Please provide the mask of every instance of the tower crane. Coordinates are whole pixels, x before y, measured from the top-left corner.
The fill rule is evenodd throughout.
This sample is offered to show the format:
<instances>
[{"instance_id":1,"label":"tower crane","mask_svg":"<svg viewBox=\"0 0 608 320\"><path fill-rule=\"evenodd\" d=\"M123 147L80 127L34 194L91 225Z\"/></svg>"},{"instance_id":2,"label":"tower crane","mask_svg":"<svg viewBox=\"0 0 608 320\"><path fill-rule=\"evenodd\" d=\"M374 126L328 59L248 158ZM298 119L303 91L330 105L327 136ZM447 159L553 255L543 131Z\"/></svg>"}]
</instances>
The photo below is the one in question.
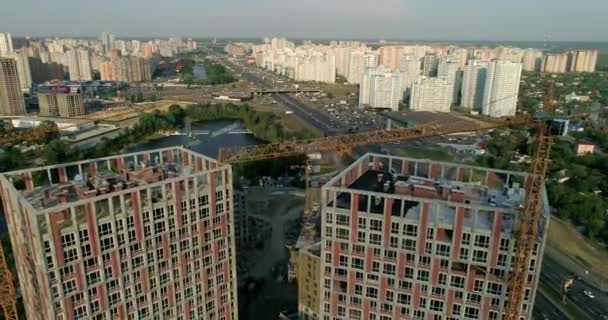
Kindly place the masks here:
<instances>
[{"instance_id":1,"label":"tower crane","mask_svg":"<svg viewBox=\"0 0 608 320\"><path fill-rule=\"evenodd\" d=\"M4 314L4 318L7 320L17 320L16 297L16 292L13 283L13 278L12 273L6 262L6 261L1 242L0 244L0 306L3 310Z\"/></svg>"}]
</instances>

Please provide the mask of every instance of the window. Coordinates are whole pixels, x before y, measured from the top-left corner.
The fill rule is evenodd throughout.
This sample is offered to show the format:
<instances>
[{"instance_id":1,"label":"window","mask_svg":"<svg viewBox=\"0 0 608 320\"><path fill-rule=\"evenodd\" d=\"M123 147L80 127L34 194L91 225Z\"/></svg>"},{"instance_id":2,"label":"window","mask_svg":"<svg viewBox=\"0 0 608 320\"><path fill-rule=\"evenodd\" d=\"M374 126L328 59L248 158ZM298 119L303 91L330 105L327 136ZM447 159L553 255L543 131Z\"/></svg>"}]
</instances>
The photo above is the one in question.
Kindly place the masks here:
<instances>
[{"instance_id":1,"label":"window","mask_svg":"<svg viewBox=\"0 0 608 320\"><path fill-rule=\"evenodd\" d=\"M370 226L371 230L376 231L382 231L382 220L370 219Z\"/></svg>"},{"instance_id":2,"label":"window","mask_svg":"<svg viewBox=\"0 0 608 320\"><path fill-rule=\"evenodd\" d=\"M405 278L412 279L414 278L414 269L412 268L406 267L405 270Z\"/></svg>"},{"instance_id":3,"label":"window","mask_svg":"<svg viewBox=\"0 0 608 320\"><path fill-rule=\"evenodd\" d=\"M431 257L427 256L419 256L419 257L418 261L419 265L424 266L430 266L431 262Z\"/></svg>"},{"instance_id":4,"label":"window","mask_svg":"<svg viewBox=\"0 0 608 320\"><path fill-rule=\"evenodd\" d=\"M440 285L447 285L447 278L448 278L447 274L443 273L440 273L439 276L439 281L438 281Z\"/></svg>"},{"instance_id":5,"label":"window","mask_svg":"<svg viewBox=\"0 0 608 320\"><path fill-rule=\"evenodd\" d=\"M487 293L495 295L500 295L502 292L502 285L498 283L488 282Z\"/></svg>"},{"instance_id":6,"label":"window","mask_svg":"<svg viewBox=\"0 0 608 320\"><path fill-rule=\"evenodd\" d=\"M346 215L338 214L336 216L336 224L344 226L349 226L350 222L349 219L350 217Z\"/></svg>"},{"instance_id":7,"label":"window","mask_svg":"<svg viewBox=\"0 0 608 320\"><path fill-rule=\"evenodd\" d=\"M470 245L471 234L467 233L463 233L462 235L462 239L461 244L464 245Z\"/></svg>"},{"instance_id":8,"label":"window","mask_svg":"<svg viewBox=\"0 0 608 320\"><path fill-rule=\"evenodd\" d=\"M340 228L336 228L336 237L339 239L345 240L349 240L349 230L347 229Z\"/></svg>"},{"instance_id":9,"label":"window","mask_svg":"<svg viewBox=\"0 0 608 320\"><path fill-rule=\"evenodd\" d=\"M394 234L399 234L400 227L399 223L393 222L391 224L391 233Z\"/></svg>"},{"instance_id":10,"label":"window","mask_svg":"<svg viewBox=\"0 0 608 320\"><path fill-rule=\"evenodd\" d=\"M443 312L443 301L435 300L431 300L430 303L430 308L432 311Z\"/></svg>"},{"instance_id":11,"label":"window","mask_svg":"<svg viewBox=\"0 0 608 320\"><path fill-rule=\"evenodd\" d=\"M465 309L465 317L468 318L477 319L479 316L479 309L472 307L468 307L468 305Z\"/></svg>"},{"instance_id":12,"label":"window","mask_svg":"<svg viewBox=\"0 0 608 320\"><path fill-rule=\"evenodd\" d=\"M397 301L399 304L410 305L411 303L411 296L407 294L399 293L397 296Z\"/></svg>"},{"instance_id":13,"label":"window","mask_svg":"<svg viewBox=\"0 0 608 320\"><path fill-rule=\"evenodd\" d=\"M456 316L460 316L461 312L461 310L462 306L459 304L453 304L452 309L452 315Z\"/></svg>"},{"instance_id":14,"label":"window","mask_svg":"<svg viewBox=\"0 0 608 320\"><path fill-rule=\"evenodd\" d=\"M458 288L464 288L465 280L465 278L460 276L452 275L451 277L451 281L450 285L453 287Z\"/></svg>"},{"instance_id":15,"label":"window","mask_svg":"<svg viewBox=\"0 0 608 320\"><path fill-rule=\"evenodd\" d=\"M353 257L351 260L351 267L357 269L363 270L364 268L364 260L356 257Z\"/></svg>"},{"instance_id":16,"label":"window","mask_svg":"<svg viewBox=\"0 0 608 320\"><path fill-rule=\"evenodd\" d=\"M100 237L111 234L112 232L112 227L110 222L106 223L104 223L98 226L99 236Z\"/></svg>"},{"instance_id":17,"label":"window","mask_svg":"<svg viewBox=\"0 0 608 320\"><path fill-rule=\"evenodd\" d=\"M89 240L88 230L86 229L82 229L84 230L80 230L79 233L80 242L85 242Z\"/></svg>"},{"instance_id":18,"label":"window","mask_svg":"<svg viewBox=\"0 0 608 320\"><path fill-rule=\"evenodd\" d=\"M449 245L441 244L437 244L436 247L436 255L447 257L451 256L450 255L450 247Z\"/></svg>"},{"instance_id":19,"label":"window","mask_svg":"<svg viewBox=\"0 0 608 320\"><path fill-rule=\"evenodd\" d=\"M78 258L78 256L76 248L72 248L65 251L65 259L64 257L65 263L68 263L74 261Z\"/></svg>"},{"instance_id":20,"label":"window","mask_svg":"<svg viewBox=\"0 0 608 320\"><path fill-rule=\"evenodd\" d=\"M476 247L487 248L489 247L489 240L490 240L489 236L481 235L476 235L475 238L475 244L474 244Z\"/></svg>"},{"instance_id":21,"label":"window","mask_svg":"<svg viewBox=\"0 0 608 320\"><path fill-rule=\"evenodd\" d=\"M469 258L469 249L467 248L461 247L460 250L460 259L463 260L468 260Z\"/></svg>"},{"instance_id":22,"label":"window","mask_svg":"<svg viewBox=\"0 0 608 320\"><path fill-rule=\"evenodd\" d=\"M427 239L432 240L434 237L434 228L428 228L427 231Z\"/></svg>"},{"instance_id":23,"label":"window","mask_svg":"<svg viewBox=\"0 0 608 320\"><path fill-rule=\"evenodd\" d=\"M409 224L404 226L404 230L403 234L408 236L412 236L416 237L418 232L417 229L419 228L415 225L409 225Z\"/></svg>"},{"instance_id":24,"label":"window","mask_svg":"<svg viewBox=\"0 0 608 320\"><path fill-rule=\"evenodd\" d=\"M485 281L479 280L475 280L474 287L474 292L478 292L482 293L483 292L484 282Z\"/></svg>"},{"instance_id":25,"label":"window","mask_svg":"<svg viewBox=\"0 0 608 320\"><path fill-rule=\"evenodd\" d=\"M379 234L375 234L374 233L370 234L370 236L369 243L375 245L381 245L381 235Z\"/></svg>"},{"instance_id":26,"label":"window","mask_svg":"<svg viewBox=\"0 0 608 320\"><path fill-rule=\"evenodd\" d=\"M386 262L383 266L383 274L390 275L395 275L396 273L396 266L391 264L386 264Z\"/></svg>"},{"instance_id":27,"label":"window","mask_svg":"<svg viewBox=\"0 0 608 320\"><path fill-rule=\"evenodd\" d=\"M425 281L425 282L429 281L429 272L425 270L418 270L417 280L421 281Z\"/></svg>"},{"instance_id":28,"label":"window","mask_svg":"<svg viewBox=\"0 0 608 320\"><path fill-rule=\"evenodd\" d=\"M432 290L432 294L436 296L443 297L445 294L445 288L439 287L433 287Z\"/></svg>"},{"instance_id":29,"label":"window","mask_svg":"<svg viewBox=\"0 0 608 320\"><path fill-rule=\"evenodd\" d=\"M360 217L359 216L358 223L358 228L361 229L365 229L366 227L366 218Z\"/></svg>"},{"instance_id":30,"label":"window","mask_svg":"<svg viewBox=\"0 0 608 320\"><path fill-rule=\"evenodd\" d=\"M416 250L416 240L408 239L403 239L402 242L402 249L409 251L415 252Z\"/></svg>"},{"instance_id":31,"label":"window","mask_svg":"<svg viewBox=\"0 0 608 320\"><path fill-rule=\"evenodd\" d=\"M478 250L474 250L473 253L473 259L471 259L475 262L482 263L486 263L488 254L486 251Z\"/></svg>"},{"instance_id":32,"label":"window","mask_svg":"<svg viewBox=\"0 0 608 320\"><path fill-rule=\"evenodd\" d=\"M75 238L75 234L74 233L70 233L61 236L61 242L63 247L66 247L71 246L76 244Z\"/></svg>"},{"instance_id":33,"label":"window","mask_svg":"<svg viewBox=\"0 0 608 320\"><path fill-rule=\"evenodd\" d=\"M86 305L82 306L81 306L75 309L74 310L74 319L84 319L87 315Z\"/></svg>"},{"instance_id":34,"label":"window","mask_svg":"<svg viewBox=\"0 0 608 320\"><path fill-rule=\"evenodd\" d=\"M70 280L68 281L63 283L64 296L65 295L66 295L76 291L76 284L75 280Z\"/></svg>"},{"instance_id":35,"label":"window","mask_svg":"<svg viewBox=\"0 0 608 320\"><path fill-rule=\"evenodd\" d=\"M370 298L377 298L377 289L372 287L368 287L366 291L366 296Z\"/></svg>"},{"instance_id":36,"label":"window","mask_svg":"<svg viewBox=\"0 0 608 320\"><path fill-rule=\"evenodd\" d=\"M500 250L504 251L508 251L509 249L509 239L501 239L500 244Z\"/></svg>"}]
</instances>

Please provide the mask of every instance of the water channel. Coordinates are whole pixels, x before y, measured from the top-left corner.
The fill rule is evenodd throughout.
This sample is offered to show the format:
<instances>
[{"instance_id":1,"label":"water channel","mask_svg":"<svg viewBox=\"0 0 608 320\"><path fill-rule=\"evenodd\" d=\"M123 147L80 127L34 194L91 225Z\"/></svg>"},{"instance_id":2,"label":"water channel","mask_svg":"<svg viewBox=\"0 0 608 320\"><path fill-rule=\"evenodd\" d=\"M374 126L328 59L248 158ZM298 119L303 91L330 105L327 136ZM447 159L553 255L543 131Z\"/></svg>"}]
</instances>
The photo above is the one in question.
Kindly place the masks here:
<instances>
[{"instance_id":1,"label":"water channel","mask_svg":"<svg viewBox=\"0 0 608 320\"><path fill-rule=\"evenodd\" d=\"M219 147L237 147L257 144L255 138L249 134L244 134L226 133L215 137L208 135L192 135L191 139L194 143L190 148L192 150L213 158L217 158ZM184 133L183 128L180 135L170 135L140 144L130 149L129 152L141 151L183 145L187 145L189 138ZM201 131L205 131L214 132L234 124L234 121L212 121L203 123L192 123L192 132Z\"/></svg>"},{"instance_id":2,"label":"water channel","mask_svg":"<svg viewBox=\"0 0 608 320\"><path fill-rule=\"evenodd\" d=\"M206 80L208 77L206 71L206 70L203 65L197 64L192 67L192 72L194 80Z\"/></svg>"}]
</instances>

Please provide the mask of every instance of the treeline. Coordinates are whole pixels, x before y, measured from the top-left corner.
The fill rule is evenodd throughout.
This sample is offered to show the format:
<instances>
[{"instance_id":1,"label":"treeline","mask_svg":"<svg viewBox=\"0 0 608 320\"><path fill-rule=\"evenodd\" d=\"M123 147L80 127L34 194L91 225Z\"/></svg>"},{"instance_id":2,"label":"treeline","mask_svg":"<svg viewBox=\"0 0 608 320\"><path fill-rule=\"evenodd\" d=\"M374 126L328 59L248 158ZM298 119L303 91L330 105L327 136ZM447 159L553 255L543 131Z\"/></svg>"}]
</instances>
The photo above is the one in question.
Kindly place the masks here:
<instances>
[{"instance_id":1,"label":"treeline","mask_svg":"<svg viewBox=\"0 0 608 320\"><path fill-rule=\"evenodd\" d=\"M554 209L552 213L561 218L569 220L579 226L583 226L588 237L608 242L608 218L606 214L608 209L608 157L604 155L576 155L572 144L556 142L552 148L550 166L547 174L546 187L550 205ZM475 161L477 165L499 169L519 171L528 171L530 167L526 164L516 164L510 162L514 151L531 156L533 145L527 143L526 134L500 135L494 132L490 139L485 146L487 154L480 156ZM586 130L585 136L592 139L597 143L603 143L603 134Z\"/></svg>"},{"instance_id":2,"label":"treeline","mask_svg":"<svg viewBox=\"0 0 608 320\"><path fill-rule=\"evenodd\" d=\"M117 154L124 151L128 147L142 142L159 132L169 130L177 130L183 127L187 118L193 122L224 120L235 120L242 121L245 127L253 132L254 137L262 143L273 142L289 139L301 139L312 138L312 134L297 132L288 132L282 126L280 117L275 114L263 112L257 112L247 105L238 106L233 104L193 104L184 109L178 105L173 105L165 112L159 111L143 114L136 125L127 129L115 138L102 138L93 150L82 152L57 138L47 142L42 152L35 156L42 156L46 165L68 162ZM24 155L14 148L7 148L0 164L0 172L15 170L28 166L28 155ZM283 168L277 165L271 165L268 169L268 175L274 175Z\"/></svg>"}]
</instances>

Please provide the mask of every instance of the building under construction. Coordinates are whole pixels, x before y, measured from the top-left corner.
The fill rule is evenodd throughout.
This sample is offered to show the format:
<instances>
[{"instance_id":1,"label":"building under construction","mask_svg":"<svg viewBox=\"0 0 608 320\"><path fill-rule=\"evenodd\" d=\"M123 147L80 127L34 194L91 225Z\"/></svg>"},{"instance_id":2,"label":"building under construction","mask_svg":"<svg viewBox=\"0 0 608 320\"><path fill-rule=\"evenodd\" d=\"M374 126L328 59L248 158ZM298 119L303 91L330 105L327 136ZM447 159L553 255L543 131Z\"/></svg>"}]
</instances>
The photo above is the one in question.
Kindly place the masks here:
<instances>
[{"instance_id":1,"label":"building under construction","mask_svg":"<svg viewBox=\"0 0 608 320\"><path fill-rule=\"evenodd\" d=\"M231 167L182 147L173 147L11 172L0 174L1 195L5 210L27 319L238 319L236 284L232 174Z\"/></svg>"},{"instance_id":2,"label":"building under construction","mask_svg":"<svg viewBox=\"0 0 608 320\"><path fill-rule=\"evenodd\" d=\"M374 154L366 154L323 187L321 205L322 210L321 265L319 319L387 320L398 319L503 319L508 297L508 283L521 213L526 193L523 187L529 177L527 173L497 170L449 163ZM531 319L549 218L549 207L544 187L541 188L542 212L537 236L524 286L524 294L518 319Z\"/></svg>"}]
</instances>

